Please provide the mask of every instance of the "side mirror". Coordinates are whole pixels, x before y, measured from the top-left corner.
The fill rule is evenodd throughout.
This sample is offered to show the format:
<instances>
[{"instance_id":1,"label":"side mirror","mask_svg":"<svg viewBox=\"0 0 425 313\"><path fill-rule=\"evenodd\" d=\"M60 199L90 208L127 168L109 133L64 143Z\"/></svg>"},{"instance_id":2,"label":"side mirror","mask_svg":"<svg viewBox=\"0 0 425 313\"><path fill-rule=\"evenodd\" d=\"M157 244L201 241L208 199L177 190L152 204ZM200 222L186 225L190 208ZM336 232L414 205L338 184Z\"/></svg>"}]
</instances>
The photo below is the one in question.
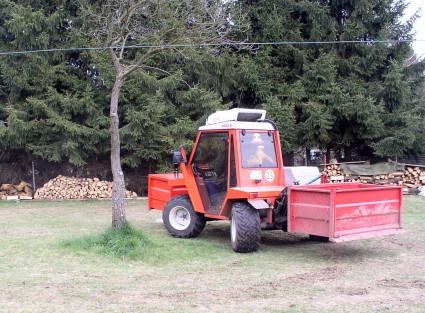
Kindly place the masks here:
<instances>
[{"instance_id":1,"label":"side mirror","mask_svg":"<svg viewBox=\"0 0 425 313\"><path fill-rule=\"evenodd\" d=\"M187 153L184 147L182 146L180 146L179 150L181 155L181 159L182 157L181 162L184 162L182 163L186 164L188 163L187 158Z\"/></svg>"},{"instance_id":2,"label":"side mirror","mask_svg":"<svg viewBox=\"0 0 425 313\"><path fill-rule=\"evenodd\" d=\"M172 162L175 168L178 168L179 164L182 163L187 163L187 155L186 151L183 146L180 146L179 150L176 150L172 151Z\"/></svg>"},{"instance_id":3,"label":"side mirror","mask_svg":"<svg viewBox=\"0 0 425 313\"><path fill-rule=\"evenodd\" d=\"M172 162L174 166L174 167L178 167L181 162L182 162L183 158L181 152L179 150L175 150L173 151L172 152Z\"/></svg>"}]
</instances>

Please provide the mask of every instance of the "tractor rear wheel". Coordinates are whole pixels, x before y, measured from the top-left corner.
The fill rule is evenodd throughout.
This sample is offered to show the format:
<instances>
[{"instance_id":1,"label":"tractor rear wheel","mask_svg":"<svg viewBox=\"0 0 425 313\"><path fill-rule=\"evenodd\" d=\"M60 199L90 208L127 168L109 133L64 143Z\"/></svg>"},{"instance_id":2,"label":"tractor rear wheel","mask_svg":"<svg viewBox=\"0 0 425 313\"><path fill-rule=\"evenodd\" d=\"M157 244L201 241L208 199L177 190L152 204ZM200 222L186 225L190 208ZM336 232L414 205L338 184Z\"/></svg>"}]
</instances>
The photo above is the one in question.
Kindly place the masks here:
<instances>
[{"instance_id":1,"label":"tractor rear wheel","mask_svg":"<svg viewBox=\"0 0 425 313\"><path fill-rule=\"evenodd\" d=\"M166 205L163 212L163 222L165 227L170 234L175 237L184 238L188 238L197 237L201 233L205 226L206 221L204 216L194 211L193 207L189 198L187 195L180 195L171 199Z\"/></svg>"},{"instance_id":2,"label":"tractor rear wheel","mask_svg":"<svg viewBox=\"0 0 425 313\"><path fill-rule=\"evenodd\" d=\"M231 224L231 241L232 247L235 252L239 252L244 253L256 251L258 249L261 237L261 233L260 220L259 212L247 203L243 202L238 202L233 205L232 209Z\"/></svg>"}]
</instances>

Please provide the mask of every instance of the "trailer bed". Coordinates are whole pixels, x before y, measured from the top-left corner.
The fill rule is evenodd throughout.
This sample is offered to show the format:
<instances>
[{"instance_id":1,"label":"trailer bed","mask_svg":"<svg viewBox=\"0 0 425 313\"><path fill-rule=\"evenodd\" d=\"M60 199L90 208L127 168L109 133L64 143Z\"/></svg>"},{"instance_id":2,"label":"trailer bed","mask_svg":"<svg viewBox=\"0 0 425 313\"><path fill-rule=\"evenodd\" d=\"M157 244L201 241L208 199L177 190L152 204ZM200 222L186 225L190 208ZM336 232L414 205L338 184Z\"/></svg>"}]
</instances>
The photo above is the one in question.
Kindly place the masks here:
<instances>
[{"instance_id":1,"label":"trailer bed","mask_svg":"<svg viewBox=\"0 0 425 313\"><path fill-rule=\"evenodd\" d=\"M293 232L305 233L318 236L328 237L330 241L337 242L368 238L384 235L394 234L402 232L401 220L402 204L402 187L396 186L383 186L355 183L344 183L342 184L326 184L307 186L293 186L289 188L288 197L288 231Z\"/></svg>"}]
</instances>

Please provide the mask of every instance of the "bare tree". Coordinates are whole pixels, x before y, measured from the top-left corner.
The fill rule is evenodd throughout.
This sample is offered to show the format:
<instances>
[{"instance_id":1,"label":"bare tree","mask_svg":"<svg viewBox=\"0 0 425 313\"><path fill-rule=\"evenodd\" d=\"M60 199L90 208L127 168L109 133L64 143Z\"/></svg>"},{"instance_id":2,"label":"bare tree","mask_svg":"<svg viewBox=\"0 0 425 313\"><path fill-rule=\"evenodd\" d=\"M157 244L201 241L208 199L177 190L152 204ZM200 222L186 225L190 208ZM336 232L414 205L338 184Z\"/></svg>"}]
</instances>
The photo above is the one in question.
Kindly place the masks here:
<instances>
[{"instance_id":1,"label":"bare tree","mask_svg":"<svg viewBox=\"0 0 425 313\"><path fill-rule=\"evenodd\" d=\"M230 30L235 30L235 21L240 20L240 16L234 14L235 4L231 1L209 0L108 0L106 1L80 1L81 12L84 17L86 34L88 32L94 35L98 42L106 47L115 71L115 80L111 91L110 108L111 158L111 166L113 177L112 212L112 225L117 228L121 227L125 222L125 207L124 198L125 186L124 175L121 164L120 147L120 134L119 130L120 122L118 113L120 93L127 77L134 71L159 72L169 74L160 68L151 65L147 62L164 49L182 50L182 44L190 46L201 43L224 44L232 44L224 39Z\"/></svg>"}]
</instances>

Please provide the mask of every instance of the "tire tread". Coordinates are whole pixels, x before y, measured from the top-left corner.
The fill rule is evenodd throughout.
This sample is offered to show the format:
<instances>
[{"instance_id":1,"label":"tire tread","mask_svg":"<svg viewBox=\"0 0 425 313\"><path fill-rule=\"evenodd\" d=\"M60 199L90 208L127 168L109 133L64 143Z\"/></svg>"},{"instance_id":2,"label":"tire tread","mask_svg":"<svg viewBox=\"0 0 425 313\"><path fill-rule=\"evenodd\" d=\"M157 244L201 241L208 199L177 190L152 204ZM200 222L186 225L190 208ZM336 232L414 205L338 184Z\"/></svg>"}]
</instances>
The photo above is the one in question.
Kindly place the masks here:
<instances>
[{"instance_id":1,"label":"tire tread","mask_svg":"<svg viewBox=\"0 0 425 313\"><path fill-rule=\"evenodd\" d=\"M206 222L205 217L201 214L194 211L192 204L188 195L179 195L172 198L166 205L163 212L163 221L164 225L167 230L173 237L182 238L193 238L198 236L203 230L205 226ZM178 230L172 227L169 221L168 215L170 210L177 205L185 207L189 212L191 216L191 224L187 229L183 230Z\"/></svg>"},{"instance_id":2,"label":"tire tread","mask_svg":"<svg viewBox=\"0 0 425 313\"><path fill-rule=\"evenodd\" d=\"M258 212L248 204L243 202L238 202L233 205L232 212L232 218L236 218L237 228L236 241L231 243L234 251L243 253L252 252L258 250L261 237L260 217Z\"/></svg>"}]
</instances>

